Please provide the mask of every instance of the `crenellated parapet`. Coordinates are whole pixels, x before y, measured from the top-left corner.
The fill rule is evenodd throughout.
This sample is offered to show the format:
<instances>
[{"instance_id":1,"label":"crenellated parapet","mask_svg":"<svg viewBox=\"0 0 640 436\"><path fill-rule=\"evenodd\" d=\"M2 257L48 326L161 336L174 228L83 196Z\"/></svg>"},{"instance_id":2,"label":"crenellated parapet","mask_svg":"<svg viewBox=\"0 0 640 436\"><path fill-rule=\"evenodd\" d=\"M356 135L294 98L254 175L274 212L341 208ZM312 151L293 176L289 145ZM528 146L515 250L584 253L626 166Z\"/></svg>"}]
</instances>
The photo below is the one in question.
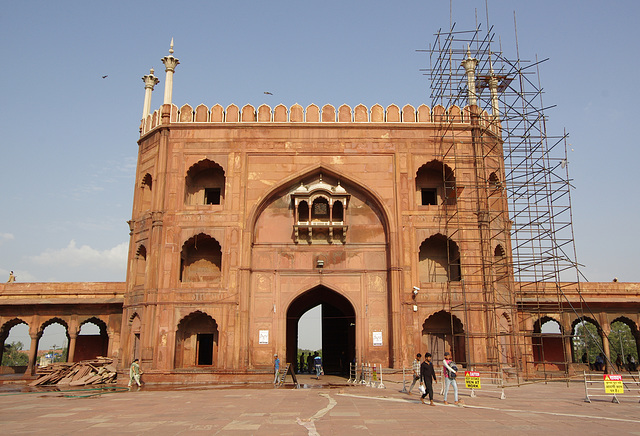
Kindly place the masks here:
<instances>
[{"instance_id":1,"label":"crenellated parapet","mask_svg":"<svg viewBox=\"0 0 640 436\"><path fill-rule=\"evenodd\" d=\"M336 124L381 123L463 124L471 124L471 106L461 108L453 104L447 109L439 104L431 108L423 104L415 108L408 104L401 108L394 104L384 107L378 104L368 108L361 104L354 107L343 105L337 108L331 105L318 106L313 103L305 108L298 104L288 107L281 104L272 108L265 103L257 108L248 104L241 108L233 103L225 108L218 104L211 107L201 104L194 108L188 103L179 108L171 103L170 108L169 124L203 123L207 124L226 123L332 123ZM141 135L144 135L161 125L166 124L166 116L164 123L161 114L162 108L148 115L141 123ZM482 128L499 136L500 132L499 120L483 110L479 118L479 123Z\"/></svg>"}]
</instances>

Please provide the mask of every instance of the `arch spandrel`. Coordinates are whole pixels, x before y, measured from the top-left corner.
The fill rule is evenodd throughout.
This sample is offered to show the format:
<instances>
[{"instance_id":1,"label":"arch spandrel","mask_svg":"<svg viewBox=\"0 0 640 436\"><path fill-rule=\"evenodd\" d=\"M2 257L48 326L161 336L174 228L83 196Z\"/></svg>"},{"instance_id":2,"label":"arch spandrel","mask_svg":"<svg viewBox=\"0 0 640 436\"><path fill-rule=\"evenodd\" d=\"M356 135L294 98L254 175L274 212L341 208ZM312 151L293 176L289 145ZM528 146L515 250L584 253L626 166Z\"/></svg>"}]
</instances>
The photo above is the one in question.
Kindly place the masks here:
<instances>
[{"instance_id":1,"label":"arch spandrel","mask_svg":"<svg viewBox=\"0 0 640 436\"><path fill-rule=\"evenodd\" d=\"M344 223L348 228L346 241L384 244L387 240L388 228L385 217L385 211L381 208L376 207L377 200L372 192L326 169L315 169L292 180L286 181L276 188L261 202L253 224L253 243L290 243L294 242L293 229L295 217L295 206L290 197L300 185L300 181L311 183L321 175L335 187L339 184L351 195L348 208L344 211L345 218ZM316 198L323 198L330 202L341 200L341 198L332 198L333 193L317 191L310 198L310 207Z\"/></svg>"}]
</instances>

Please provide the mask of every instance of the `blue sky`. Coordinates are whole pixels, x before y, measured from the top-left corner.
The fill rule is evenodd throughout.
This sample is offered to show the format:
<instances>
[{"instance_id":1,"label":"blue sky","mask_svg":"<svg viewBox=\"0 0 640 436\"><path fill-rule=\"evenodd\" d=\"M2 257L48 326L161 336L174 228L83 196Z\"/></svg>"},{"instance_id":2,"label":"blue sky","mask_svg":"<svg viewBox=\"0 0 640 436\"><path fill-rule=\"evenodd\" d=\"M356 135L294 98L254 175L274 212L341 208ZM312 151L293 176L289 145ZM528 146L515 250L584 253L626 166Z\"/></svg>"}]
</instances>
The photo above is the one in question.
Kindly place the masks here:
<instances>
[{"instance_id":1,"label":"blue sky","mask_svg":"<svg viewBox=\"0 0 640 436\"><path fill-rule=\"evenodd\" d=\"M167 54L170 38L175 38L175 56L181 60L174 78L173 100L177 105L280 104L399 104L430 104L428 79L418 70L428 66L427 54L416 51L433 42L433 33L450 25L449 1L232 1L143 2L137 1L33 1L5 2L0 19L0 36L4 58L0 112L2 167L0 174L0 278L14 270L19 281L124 281L137 149L144 92L141 77L153 67L161 81L153 95L152 109L161 105L165 74L160 59ZM506 53L515 58L514 15L516 11L520 58L550 58L540 69L545 105L557 105L548 111L548 133L560 135L566 127L573 150L568 161L573 183L573 218L579 260L589 281L640 281L637 254L640 232L634 223L640 213L637 189L640 177L636 167L640 154L635 126L638 90L634 84L640 65L636 45L640 38L637 21L640 16L640 3L633 1L489 1L489 19ZM458 29L472 28L476 20L486 23L485 1L452 1L453 17Z\"/></svg>"}]
</instances>

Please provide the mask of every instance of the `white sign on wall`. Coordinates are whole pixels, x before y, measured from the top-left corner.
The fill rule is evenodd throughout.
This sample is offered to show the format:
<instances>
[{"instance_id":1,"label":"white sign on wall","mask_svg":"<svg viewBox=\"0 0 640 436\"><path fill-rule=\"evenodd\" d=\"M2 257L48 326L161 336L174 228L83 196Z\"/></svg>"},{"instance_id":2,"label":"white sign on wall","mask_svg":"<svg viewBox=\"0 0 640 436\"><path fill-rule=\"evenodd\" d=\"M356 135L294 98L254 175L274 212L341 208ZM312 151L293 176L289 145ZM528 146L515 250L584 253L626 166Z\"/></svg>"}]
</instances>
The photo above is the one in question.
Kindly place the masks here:
<instances>
[{"instance_id":1,"label":"white sign on wall","mask_svg":"<svg viewBox=\"0 0 640 436\"><path fill-rule=\"evenodd\" d=\"M269 330L260 330L259 333L259 344L268 344L269 342Z\"/></svg>"},{"instance_id":2,"label":"white sign on wall","mask_svg":"<svg viewBox=\"0 0 640 436\"><path fill-rule=\"evenodd\" d=\"M373 346L382 346L383 344L383 339L382 332L374 332L376 331L372 332L373 338Z\"/></svg>"}]
</instances>

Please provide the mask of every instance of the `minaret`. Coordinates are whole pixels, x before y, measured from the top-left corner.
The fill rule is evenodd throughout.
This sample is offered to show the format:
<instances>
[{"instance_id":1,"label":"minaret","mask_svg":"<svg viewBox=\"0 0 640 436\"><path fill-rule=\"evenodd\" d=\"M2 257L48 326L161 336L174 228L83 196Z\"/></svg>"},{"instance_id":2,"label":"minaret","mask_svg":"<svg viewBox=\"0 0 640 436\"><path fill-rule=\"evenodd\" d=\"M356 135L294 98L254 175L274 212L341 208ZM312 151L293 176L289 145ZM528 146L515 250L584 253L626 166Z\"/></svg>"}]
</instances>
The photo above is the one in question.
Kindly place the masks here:
<instances>
[{"instance_id":1,"label":"minaret","mask_svg":"<svg viewBox=\"0 0 640 436\"><path fill-rule=\"evenodd\" d=\"M496 119L500 117L499 103L498 94L498 86L499 82L498 78L495 74L493 68L493 64L491 58L491 54L490 52L489 60L490 68L490 72L487 80L487 84L490 91L492 114Z\"/></svg>"},{"instance_id":2,"label":"minaret","mask_svg":"<svg viewBox=\"0 0 640 436\"><path fill-rule=\"evenodd\" d=\"M172 38L169 51L170 54L161 59L165 66L166 77L165 81L164 104L171 104L172 102L173 74L175 71L176 66L179 64L179 60L173 56L174 51L173 48L173 38Z\"/></svg>"},{"instance_id":3,"label":"minaret","mask_svg":"<svg viewBox=\"0 0 640 436\"><path fill-rule=\"evenodd\" d=\"M143 110L142 119L146 118L150 113L152 92L154 90L154 86L159 83L159 79L154 76L154 70L152 67L149 74L141 77L145 84L145 93Z\"/></svg>"},{"instance_id":4,"label":"minaret","mask_svg":"<svg viewBox=\"0 0 640 436\"><path fill-rule=\"evenodd\" d=\"M475 69L478 63L477 59L471 57L470 47L468 45L467 57L461 64L465 69L467 77L468 95L468 105L477 105L477 99L475 79Z\"/></svg>"}]
</instances>

